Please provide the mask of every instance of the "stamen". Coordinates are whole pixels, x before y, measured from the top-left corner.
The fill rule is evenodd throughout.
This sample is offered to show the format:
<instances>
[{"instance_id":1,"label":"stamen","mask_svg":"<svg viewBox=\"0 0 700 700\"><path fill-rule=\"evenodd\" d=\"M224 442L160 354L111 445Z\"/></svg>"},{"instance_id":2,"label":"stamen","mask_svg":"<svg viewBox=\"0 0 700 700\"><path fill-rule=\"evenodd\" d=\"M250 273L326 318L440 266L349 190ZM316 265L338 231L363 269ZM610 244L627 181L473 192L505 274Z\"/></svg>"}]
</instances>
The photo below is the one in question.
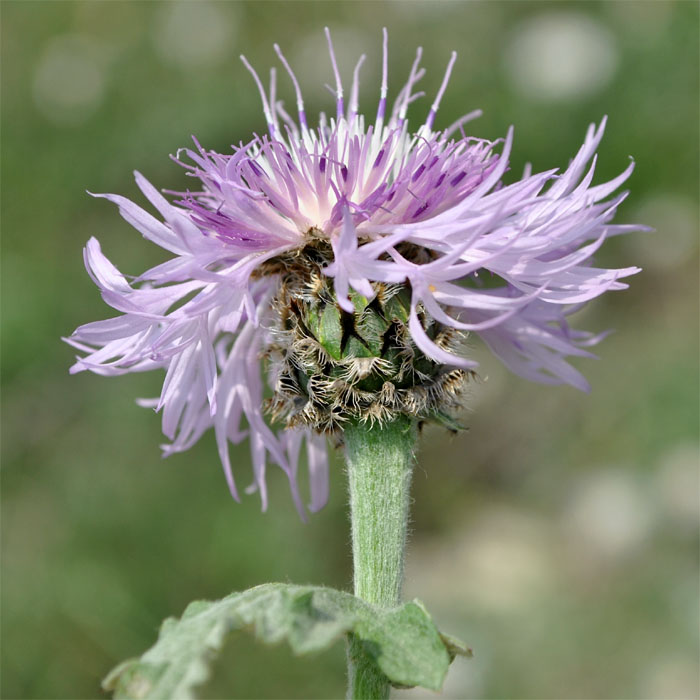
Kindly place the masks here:
<instances>
[{"instance_id":1,"label":"stamen","mask_svg":"<svg viewBox=\"0 0 700 700\"><path fill-rule=\"evenodd\" d=\"M304 108L304 104L300 87L297 79L288 62L282 53L279 45L275 43L274 45L274 49L283 65L287 71L294 86L296 96L299 122L303 132L308 130Z\"/></svg>"},{"instance_id":2,"label":"stamen","mask_svg":"<svg viewBox=\"0 0 700 700\"><path fill-rule=\"evenodd\" d=\"M379 134L382 127L385 114L388 89L388 33L386 28L383 28L383 48L382 71L382 79L380 91L380 99L377 112L375 133Z\"/></svg>"},{"instance_id":3,"label":"stamen","mask_svg":"<svg viewBox=\"0 0 700 700\"><path fill-rule=\"evenodd\" d=\"M329 29L330 28L326 27L324 29L327 39L330 57L333 70L336 82L336 101L337 107L336 118L338 122L342 118L344 110L343 97L343 91L342 84Z\"/></svg>"},{"instance_id":4,"label":"stamen","mask_svg":"<svg viewBox=\"0 0 700 700\"><path fill-rule=\"evenodd\" d=\"M398 116L400 125L405 120L407 109L411 101L411 88L420 78L424 74L423 70L418 73L418 68L422 55L422 47L418 46L416 53L416 57L412 66L407 83L405 87L405 95L402 101Z\"/></svg>"},{"instance_id":5,"label":"stamen","mask_svg":"<svg viewBox=\"0 0 700 700\"><path fill-rule=\"evenodd\" d=\"M279 132L279 122L277 117L276 100L276 71L274 67L270 67L270 93L269 100L271 107L271 112L276 133Z\"/></svg>"},{"instance_id":6,"label":"stamen","mask_svg":"<svg viewBox=\"0 0 700 700\"><path fill-rule=\"evenodd\" d=\"M264 114L267 122L270 133L273 136L275 129L275 122L272 115L265 91L261 81L257 73L245 57L243 54L240 58L244 65L252 75L258 88L262 101Z\"/></svg>"},{"instance_id":7,"label":"stamen","mask_svg":"<svg viewBox=\"0 0 700 700\"><path fill-rule=\"evenodd\" d=\"M478 109L463 116L448 127L443 133L443 139L447 139L453 133L467 123L475 119L480 118L483 114L482 110Z\"/></svg>"},{"instance_id":8,"label":"stamen","mask_svg":"<svg viewBox=\"0 0 700 700\"><path fill-rule=\"evenodd\" d=\"M289 114L285 110L282 102L280 100L274 107L276 111L282 119L291 134L296 137L299 131L298 127Z\"/></svg>"},{"instance_id":9,"label":"stamen","mask_svg":"<svg viewBox=\"0 0 700 700\"><path fill-rule=\"evenodd\" d=\"M407 102L407 105L409 105L419 98L424 97L426 93L424 91L420 91L418 92L413 94Z\"/></svg>"},{"instance_id":10,"label":"stamen","mask_svg":"<svg viewBox=\"0 0 700 700\"><path fill-rule=\"evenodd\" d=\"M440 88L424 125L424 129L427 131L431 131L436 114L439 108L440 102L445 91L457 56L457 52L453 51L449 62Z\"/></svg>"},{"instance_id":11,"label":"stamen","mask_svg":"<svg viewBox=\"0 0 700 700\"><path fill-rule=\"evenodd\" d=\"M353 72L353 79L349 104L348 111L348 122L358 113L359 77L359 71L366 58L366 54L362 54L357 63Z\"/></svg>"}]
</instances>

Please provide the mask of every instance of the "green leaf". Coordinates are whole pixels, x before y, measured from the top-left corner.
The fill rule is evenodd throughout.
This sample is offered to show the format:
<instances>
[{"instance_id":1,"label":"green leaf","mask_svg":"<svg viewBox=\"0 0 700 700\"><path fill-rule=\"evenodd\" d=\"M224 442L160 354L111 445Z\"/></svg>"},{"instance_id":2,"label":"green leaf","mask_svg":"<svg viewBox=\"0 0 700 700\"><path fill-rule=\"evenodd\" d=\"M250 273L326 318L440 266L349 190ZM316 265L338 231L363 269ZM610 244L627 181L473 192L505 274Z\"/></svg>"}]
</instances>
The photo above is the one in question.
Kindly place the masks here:
<instances>
[{"instance_id":1,"label":"green leaf","mask_svg":"<svg viewBox=\"0 0 700 700\"><path fill-rule=\"evenodd\" d=\"M473 650L467 646L460 640L450 635L440 633L441 639L447 649L450 656L450 660L453 661L456 656L462 656L466 658L473 658Z\"/></svg>"},{"instance_id":2,"label":"green leaf","mask_svg":"<svg viewBox=\"0 0 700 700\"><path fill-rule=\"evenodd\" d=\"M352 634L362 644L365 651L394 685L411 687L417 685L439 691L453 656L466 648L461 642L441 635L421 603L417 600L389 610L377 608L348 593L326 588L283 584L265 584L214 602L196 601L188 606L181 619L170 618L163 623L157 642L139 658L126 661L114 669L103 682L104 690L113 690L115 698L173 699L184 700L195 698L195 689L208 679L210 664L221 649L228 634L235 630L248 629L261 641L271 644L286 641L296 654L306 654L321 651L346 635Z\"/></svg>"},{"instance_id":3,"label":"green leaf","mask_svg":"<svg viewBox=\"0 0 700 700\"><path fill-rule=\"evenodd\" d=\"M421 686L433 690L440 690L451 661L449 654L432 620L421 604L416 601L405 604L391 611L378 611L360 622L356 634L362 640L366 650L375 660L380 668L393 684L405 687Z\"/></svg>"}]
</instances>

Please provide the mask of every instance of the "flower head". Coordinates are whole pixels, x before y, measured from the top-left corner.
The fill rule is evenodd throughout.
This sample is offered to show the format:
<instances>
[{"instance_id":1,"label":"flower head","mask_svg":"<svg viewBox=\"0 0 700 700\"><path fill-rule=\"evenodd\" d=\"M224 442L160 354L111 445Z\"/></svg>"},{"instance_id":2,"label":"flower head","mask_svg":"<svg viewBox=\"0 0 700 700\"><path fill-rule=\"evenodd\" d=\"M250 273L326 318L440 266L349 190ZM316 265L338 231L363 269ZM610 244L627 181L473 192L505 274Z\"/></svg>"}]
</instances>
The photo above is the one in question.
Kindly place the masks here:
<instances>
[{"instance_id":1,"label":"flower head","mask_svg":"<svg viewBox=\"0 0 700 700\"><path fill-rule=\"evenodd\" d=\"M632 172L633 164L609 183L592 185L598 148L606 121L589 128L582 146L565 171L527 172L513 184L503 183L514 136L493 142L464 135L463 125L479 113L470 113L444 130L435 130L436 115L456 57L454 52L424 123L414 130L407 121L408 106L423 93L413 91L423 74L420 49L393 106L387 103L387 39L385 31L379 106L371 123L358 110L360 59L355 67L347 104L329 33L326 29L335 84L336 116L308 125L299 82L278 46L274 48L296 91L297 119L291 117L276 96L276 73L271 70L269 92L243 57L259 88L268 132L219 155L200 146L179 151L177 158L197 185L166 200L139 172L135 181L160 218L119 195L99 195L117 204L123 217L147 238L175 256L129 282L107 259L93 237L85 248L85 264L107 303L121 315L79 327L67 341L84 353L71 370L113 375L160 368L166 371L161 397L142 403L162 412L166 454L186 450L213 426L230 491L238 499L227 443L250 439L254 476L252 487L267 505L265 470L270 461L286 472L300 513L305 507L296 482L301 446L305 442L310 480L310 510L321 508L328 495L328 473L325 434L339 435L345 420L382 421L401 413L451 424L451 412L477 363L468 357L463 341L468 332L477 333L511 370L531 380L588 388L585 380L566 358L591 355L587 348L603 337L569 328L568 314L606 291L626 288L623 280L639 268L604 269L593 266L591 257L609 236L643 228L610 223L626 193L613 195ZM265 410L283 429L275 431L265 418Z\"/></svg>"}]
</instances>

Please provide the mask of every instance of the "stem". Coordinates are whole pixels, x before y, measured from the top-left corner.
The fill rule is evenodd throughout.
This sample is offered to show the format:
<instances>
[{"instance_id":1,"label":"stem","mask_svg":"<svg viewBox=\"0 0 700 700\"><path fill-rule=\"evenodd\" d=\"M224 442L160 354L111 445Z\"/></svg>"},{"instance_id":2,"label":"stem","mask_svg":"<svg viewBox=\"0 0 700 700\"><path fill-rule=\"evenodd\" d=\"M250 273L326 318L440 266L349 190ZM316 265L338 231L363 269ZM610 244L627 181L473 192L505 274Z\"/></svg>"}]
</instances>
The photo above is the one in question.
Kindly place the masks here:
<instances>
[{"instance_id":1,"label":"stem","mask_svg":"<svg viewBox=\"0 0 700 700\"><path fill-rule=\"evenodd\" d=\"M354 571L354 592L356 596L376 606L390 608L399 605L404 571L404 555L408 518L409 494L414 459L413 452L416 440L416 424L405 417L382 426L350 425L345 430L346 458L348 467ZM383 700L389 697L390 684L358 641L352 637L348 651L348 670L349 676L348 697L354 700Z\"/></svg>"}]
</instances>

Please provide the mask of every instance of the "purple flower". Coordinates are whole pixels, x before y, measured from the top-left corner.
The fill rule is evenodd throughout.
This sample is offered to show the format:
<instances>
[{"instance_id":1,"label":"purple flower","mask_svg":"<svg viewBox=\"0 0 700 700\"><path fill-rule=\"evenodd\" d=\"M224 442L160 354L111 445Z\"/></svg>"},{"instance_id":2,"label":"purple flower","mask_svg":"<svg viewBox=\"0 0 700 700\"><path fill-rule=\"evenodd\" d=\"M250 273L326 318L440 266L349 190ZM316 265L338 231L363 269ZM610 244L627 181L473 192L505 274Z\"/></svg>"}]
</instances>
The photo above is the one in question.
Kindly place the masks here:
<instances>
[{"instance_id":1,"label":"purple flower","mask_svg":"<svg viewBox=\"0 0 700 700\"><path fill-rule=\"evenodd\" d=\"M161 219L119 195L99 195L117 204L123 217L147 238L173 254L173 258L130 281L109 262L93 237L85 248L85 264L106 302L120 313L117 317L80 326L67 341L84 353L70 370L112 375L155 369L166 370L161 398L140 402L162 412L166 455L188 449L212 426L231 494L238 499L227 443L250 439L254 477L250 491L259 491L264 509L267 504L265 470L270 461L286 472L299 511L305 507L296 482L300 452L305 442L311 491L308 509L322 508L329 492L326 439L309 416L321 405L323 392L342 394L347 406L367 405L369 418L380 420L393 410L426 415L448 385L476 367L454 339L469 331L477 333L510 369L527 379L588 389L585 379L566 359L570 356L591 356L587 348L603 337L569 329L568 315L605 291L627 288L622 280L640 268L603 269L593 266L591 258L607 237L644 228L610 223L626 193L613 195L632 172L633 164L608 183L592 186L598 146L606 123L590 127L581 147L563 174L553 169L504 184L514 131L496 143L464 135L463 124L480 114L472 112L444 130L434 131L434 121L456 57L454 53L424 123L413 131L406 118L409 105L423 93L413 91L423 75L420 49L394 105L387 104L387 39L385 31L380 101L372 123L358 112L359 73L364 56L356 64L347 105L330 38L326 29L335 84L336 114L330 120L322 113L317 128L308 126L299 83L278 46L274 47L295 89L298 116L295 121L276 98L275 71L271 70L269 92L243 57L260 91L268 132L221 154L196 146L179 152L177 158L198 185L168 201L138 172L136 182ZM334 354L312 333L308 305L313 294L330 300L333 315L366 320L373 299L381 297L382 337L392 337L401 369L379 389L360 384L373 372L386 380L391 362L378 351L349 359ZM281 392L287 386L286 415L298 411L285 428L275 433L264 418L265 392ZM312 381L304 365L307 349L318 366L331 364L334 371ZM404 293L406 315L386 313L389 298ZM325 419L343 422L335 401ZM285 304L294 306L297 320L290 326ZM428 398L421 404L408 374ZM293 325L296 339L285 346Z\"/></svg>"}]
</instances>

